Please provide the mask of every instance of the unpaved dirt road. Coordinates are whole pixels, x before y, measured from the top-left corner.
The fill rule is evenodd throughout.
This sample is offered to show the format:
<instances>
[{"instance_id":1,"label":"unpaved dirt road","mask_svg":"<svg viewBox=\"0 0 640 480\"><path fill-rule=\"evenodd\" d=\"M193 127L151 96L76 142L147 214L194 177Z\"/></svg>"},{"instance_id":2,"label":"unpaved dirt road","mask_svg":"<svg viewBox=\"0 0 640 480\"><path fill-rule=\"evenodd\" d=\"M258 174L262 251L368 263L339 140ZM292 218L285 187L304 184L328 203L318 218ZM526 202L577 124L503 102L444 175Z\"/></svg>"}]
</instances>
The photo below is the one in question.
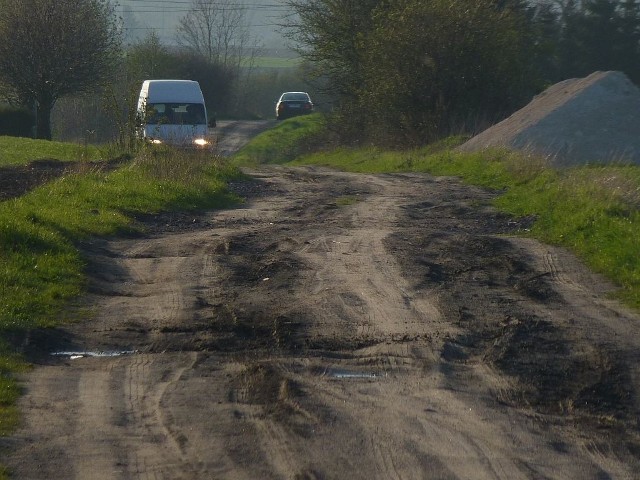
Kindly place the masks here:
<instances>
[{"instance_id":1,"label":"unpaved dirt road","mask_svg":"<svg viewBox=\"0 0 640 480\"><path fill-rule=\"evenodd\" d=\"M247 201L238 208L199 216L163 216L150 221L147 236L93 241L85 246L91 279L89 293L79 308L87 319L64 329L32 336L32 351L67 353L36 357L37 367L25 377L24 426L12 439L7 461L18 479L289 479L293 480L374 479L640 479L639 390L640 318L607 298L611 288L564 251L511 235L532 219L511 219L490 208L493 193L463 185L455 179L413 174L354 175L317 168L268 167L252 170L253 180L231 185Z\"/></svg>"}]
</instances>

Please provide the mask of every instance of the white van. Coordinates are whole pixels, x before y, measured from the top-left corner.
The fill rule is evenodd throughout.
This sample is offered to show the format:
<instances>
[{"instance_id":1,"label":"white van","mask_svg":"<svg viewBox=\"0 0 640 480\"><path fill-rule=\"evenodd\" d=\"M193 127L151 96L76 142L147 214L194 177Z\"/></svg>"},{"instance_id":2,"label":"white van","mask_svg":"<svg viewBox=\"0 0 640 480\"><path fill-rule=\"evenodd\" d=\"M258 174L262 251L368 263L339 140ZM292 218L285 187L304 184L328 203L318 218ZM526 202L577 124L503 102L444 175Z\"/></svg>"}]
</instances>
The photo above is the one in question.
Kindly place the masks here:
<instances>
[{"instance_id":1,"label":"white van","mask_svg":"<svg viewBox=\"0 0 640 480\"><path fill-rule=\"evenodd\" d=\"M142 85L138 102L137 111L141 121L140 136L153 143L163 143L179 146L205 147L209 144L208 133L207 112L202 92L198 82L189 80L145 80Z\"/></svg>"}]
</instances>

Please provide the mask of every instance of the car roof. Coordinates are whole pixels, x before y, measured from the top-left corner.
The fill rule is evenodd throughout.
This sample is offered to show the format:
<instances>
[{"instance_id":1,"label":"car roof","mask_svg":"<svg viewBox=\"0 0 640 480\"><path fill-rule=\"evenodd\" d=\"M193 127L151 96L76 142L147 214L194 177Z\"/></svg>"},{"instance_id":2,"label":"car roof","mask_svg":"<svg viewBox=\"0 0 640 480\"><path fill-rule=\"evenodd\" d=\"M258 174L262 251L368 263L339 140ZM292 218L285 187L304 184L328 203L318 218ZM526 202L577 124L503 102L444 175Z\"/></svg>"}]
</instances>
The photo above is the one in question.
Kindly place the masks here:
<instances>
[{"instance_id":1,"label":"car roof","mask_svg":"<svg viewBox=\"0 0 640 480\"><path fill-rule=\"evenodd\" d=\"M293 91L291 92L286 92L282 93L281 97L285 95L304 95L308 97L309 97L309 94L306 92L299 92Z\"/></svg>"}]
</instances>

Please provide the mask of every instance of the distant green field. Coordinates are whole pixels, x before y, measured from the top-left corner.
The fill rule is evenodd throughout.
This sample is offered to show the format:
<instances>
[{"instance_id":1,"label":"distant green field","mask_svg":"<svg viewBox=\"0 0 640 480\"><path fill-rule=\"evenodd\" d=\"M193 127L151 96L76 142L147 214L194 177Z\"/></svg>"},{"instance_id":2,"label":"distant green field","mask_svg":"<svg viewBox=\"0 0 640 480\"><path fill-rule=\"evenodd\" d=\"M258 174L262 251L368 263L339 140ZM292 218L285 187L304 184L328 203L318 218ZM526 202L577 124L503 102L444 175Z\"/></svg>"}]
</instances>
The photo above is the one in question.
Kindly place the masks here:
<instances>
[{"instance_id":1,"label":"distant green field","mask_svg":"<svg viewBox=\"0 0 640 480\"><path fill-rule=\"evenodd\" d=\"M78 144L49 141L6 136L0 136L0 166L17 165L25 165L34 160L43 159L54 159L62 161L97 160L102 157L101 151L98 147L90 145L86 146Z\"/></svg>"}]
</instances>

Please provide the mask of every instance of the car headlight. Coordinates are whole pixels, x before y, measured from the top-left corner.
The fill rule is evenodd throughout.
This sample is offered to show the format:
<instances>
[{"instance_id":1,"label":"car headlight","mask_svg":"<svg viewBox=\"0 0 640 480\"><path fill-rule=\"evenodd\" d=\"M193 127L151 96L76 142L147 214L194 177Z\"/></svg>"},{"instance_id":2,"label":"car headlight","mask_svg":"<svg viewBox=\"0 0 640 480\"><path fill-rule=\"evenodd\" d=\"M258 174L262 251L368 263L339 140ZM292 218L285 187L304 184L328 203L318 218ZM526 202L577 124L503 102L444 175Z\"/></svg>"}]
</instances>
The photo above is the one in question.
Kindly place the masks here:
<instances>
[{"instance_id":1,"label":"car headlight","mask_svg":"<svg viewBox=\"0 0 640 480\"><path fill-rule=\"evenodd\" d=\"M151 143L154 144L162 144L163 142L159 139L151 139Z\"/></svg>"}]
</instances>

